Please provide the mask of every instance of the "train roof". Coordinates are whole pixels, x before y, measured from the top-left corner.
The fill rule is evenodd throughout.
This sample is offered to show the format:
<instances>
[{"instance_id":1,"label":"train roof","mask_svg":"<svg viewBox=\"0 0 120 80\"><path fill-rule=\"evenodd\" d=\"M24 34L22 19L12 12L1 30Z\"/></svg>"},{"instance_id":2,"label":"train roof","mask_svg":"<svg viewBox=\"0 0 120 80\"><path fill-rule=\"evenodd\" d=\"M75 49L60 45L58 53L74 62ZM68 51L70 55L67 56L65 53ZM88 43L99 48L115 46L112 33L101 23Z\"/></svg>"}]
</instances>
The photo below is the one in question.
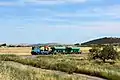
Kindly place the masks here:
<instances>
[{"instance_id":1,"label":"train roof","mask_svg":"<svg viewBox=\"0 0 120 80\"><path fill-rule=\"evenodd\" d=\"M70 47L73 49L80 49L80 47Z\"/></svg>"},{"instance_id":2,"label":"train roof","mask_svg":"<svg viewBox=\"0 0 120 80\"><path fill-rule=\"evenodd\" d=\"M66 49L66 47L53 47L56 49Z\"/></svg>"},{"instance_id":3,"label":"train roof","mask_svg":"<svg viewBox=\"0 0 120 80\"><path fill-rule=\"evenodd\" d=\"M66 49L66 47L53 47L56 49ZM80 49L80 47L71 47L69 48L76 49Z\"/></svg>"}]
</instances>

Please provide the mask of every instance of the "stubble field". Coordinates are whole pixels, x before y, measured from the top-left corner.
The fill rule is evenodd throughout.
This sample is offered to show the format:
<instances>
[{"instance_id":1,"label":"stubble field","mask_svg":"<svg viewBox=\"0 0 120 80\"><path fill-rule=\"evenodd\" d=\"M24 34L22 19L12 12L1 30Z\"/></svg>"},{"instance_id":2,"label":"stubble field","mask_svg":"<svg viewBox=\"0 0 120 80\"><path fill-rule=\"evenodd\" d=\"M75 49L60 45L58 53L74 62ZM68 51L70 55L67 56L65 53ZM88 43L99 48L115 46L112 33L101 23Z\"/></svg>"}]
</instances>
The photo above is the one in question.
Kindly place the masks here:
<instances>
[{"instance_id":1,"label":"stubble field","mask_svg":"<svg viewBox=\"0 0 120 80\"><path fill-rule=\"evenodd\" d=\"M22 55L31 55L31 47L1 47L0 50L0 54L9 54Z\"/></svg>"},{"instance_id":2,"label":"stubble field","mask_svg":"<svg viewBox=\"0 0 120 80\"><path fill-rule=\"evenodd\" d=\"M0 50L0 54L9 54L22 55L31 55L31 51L32 47L1 47ZM83 54L84 53L88 53L90 51L88 50L92 48L90 47L80 47L80 48Z\"/></svg>"}]
</instances>

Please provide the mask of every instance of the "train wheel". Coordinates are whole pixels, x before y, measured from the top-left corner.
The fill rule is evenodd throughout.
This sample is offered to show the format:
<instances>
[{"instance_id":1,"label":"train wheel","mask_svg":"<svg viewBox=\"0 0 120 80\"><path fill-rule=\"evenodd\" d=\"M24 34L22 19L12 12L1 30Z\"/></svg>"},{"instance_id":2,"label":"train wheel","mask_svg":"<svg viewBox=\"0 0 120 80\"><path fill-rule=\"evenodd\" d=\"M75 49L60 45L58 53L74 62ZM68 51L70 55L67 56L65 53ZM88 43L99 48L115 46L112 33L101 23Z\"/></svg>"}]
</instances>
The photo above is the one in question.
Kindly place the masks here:
<instances>
[{"instance_id":1,"label":"train wheel","mask_svg":"<svg viewBox=\"0 0 120 80\"><path fill-rule=\"evenodd\" d=\"M32 55L35 55L35 52L31 52Z\"/></svg>"}]
</instances>

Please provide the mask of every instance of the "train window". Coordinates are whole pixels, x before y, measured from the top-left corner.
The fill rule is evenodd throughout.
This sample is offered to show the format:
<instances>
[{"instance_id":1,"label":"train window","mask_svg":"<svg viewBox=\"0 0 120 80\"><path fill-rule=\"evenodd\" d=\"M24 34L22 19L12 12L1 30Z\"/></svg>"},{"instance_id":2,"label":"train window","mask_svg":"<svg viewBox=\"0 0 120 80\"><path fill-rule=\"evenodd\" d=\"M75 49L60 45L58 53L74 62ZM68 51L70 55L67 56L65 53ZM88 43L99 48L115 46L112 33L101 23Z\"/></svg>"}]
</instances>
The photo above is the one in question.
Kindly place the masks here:
<instances>
[{"instance_id":1,"label":"train window","mask_svg":"<svg viewBox=\"0 0 120 80\"><path fill-rule=\"evenodd\" d=\"M55 51L58 52L58 50Z\"/></svg>"},{"instance_id":2,"label":"train window","mask_svg":"<svg viewBox=\"0 0 120 80\"><path fill-rule=\"evenodd\" d=\"M77 50L73 50L73 52L79 52Z\"/></svg>"},{"instance_id":3,"label":"train window","mask_svg":"<svg viewBox=\"0 0 120 80\"><path fill-rule=\"evenodd\" d=\"M60 52L60 50L57 51Z\"/></svg>"},{"instance_id":4,"label":"train window","mask_svg":"<svg viewBox=\"0 0 120 80\"><path fill-rule=\"evenodd\" d=\"M56 52L63 52L63 50L56 50Z\"/></svg>"},{"instance_id":5,"label":"train window","mask_svg":"<svg viewBox=\"0 0 120 80\"><path fill-rule=\"evenodd\" d=\"M63 50L60 50L60 52L63 52Z\"/></svg>"}]
</instances>

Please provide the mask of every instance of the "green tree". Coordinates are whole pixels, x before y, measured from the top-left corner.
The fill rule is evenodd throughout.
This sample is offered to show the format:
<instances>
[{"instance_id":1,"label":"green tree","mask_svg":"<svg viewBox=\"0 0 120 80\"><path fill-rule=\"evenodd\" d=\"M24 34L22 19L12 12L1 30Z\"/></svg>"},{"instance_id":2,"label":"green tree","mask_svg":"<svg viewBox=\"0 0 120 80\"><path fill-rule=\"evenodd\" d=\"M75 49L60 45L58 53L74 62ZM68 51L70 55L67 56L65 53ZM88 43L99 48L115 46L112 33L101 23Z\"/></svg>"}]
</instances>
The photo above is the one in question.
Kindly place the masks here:
<instances>
[{"instance_id":1,"label":"green tree","mask_svg":"<svg viewBox=\"0 0 120 80\"><path fill-rule=\"evenodd\" d=\"M91 59L100 59L104 61L102 62L107 62L105 61L110 59L113 60L117 59L119 55L118 54L118 53L114 48L112 45L107 45L105 46L104 46L102 50L99 48L95 48L95 47L89 50L90 51L90 55Z\"/></svg>"},{"instance_id":2,"label":"green tree","mask_svg":"<svg viewBox=\"0 0 120 80\"><path fill-rule=\"evenodd\" d=\"M0 45L1 46L7 46L7 44L5 43L3 44Z\"/></svg>"},{"instance_id":3,"label":"green tree","mask_svg":"<svg viewBox=\"0 0 120 80\"><path fill-rule=\"evenodd\" d=\"M117 59L119 55L118 56L118 52L114 49L114 47L110 45L106 45L108 46L103 47L103 51L102 49L99 57L101 57L99 58L103 60L104 63L106 61L104 60L109 60L109 59L113 60Z\"/></svg>"},{"instance_id":4,"label":"green tree","mask_svg":"<svg viewBox=\"0 0 120 80\"><path fill-rule=\"evenodd\" d=\"M78 46L81 44L77 43L73 45Z\"/></svg>"},{"instance_id":5,"label":"green tree","mask_svg":"<svg viewBox=\"0 0 120 80\"><path fill-rule=\"evenodd\" d=\"M89 50L90 54L89 55L89 59L94 59L94 60L100 57L99 56L99 55L101 51L99 47L94 47L96 46L92 47L93 48Z\"/></svg>"}]
</instances>

